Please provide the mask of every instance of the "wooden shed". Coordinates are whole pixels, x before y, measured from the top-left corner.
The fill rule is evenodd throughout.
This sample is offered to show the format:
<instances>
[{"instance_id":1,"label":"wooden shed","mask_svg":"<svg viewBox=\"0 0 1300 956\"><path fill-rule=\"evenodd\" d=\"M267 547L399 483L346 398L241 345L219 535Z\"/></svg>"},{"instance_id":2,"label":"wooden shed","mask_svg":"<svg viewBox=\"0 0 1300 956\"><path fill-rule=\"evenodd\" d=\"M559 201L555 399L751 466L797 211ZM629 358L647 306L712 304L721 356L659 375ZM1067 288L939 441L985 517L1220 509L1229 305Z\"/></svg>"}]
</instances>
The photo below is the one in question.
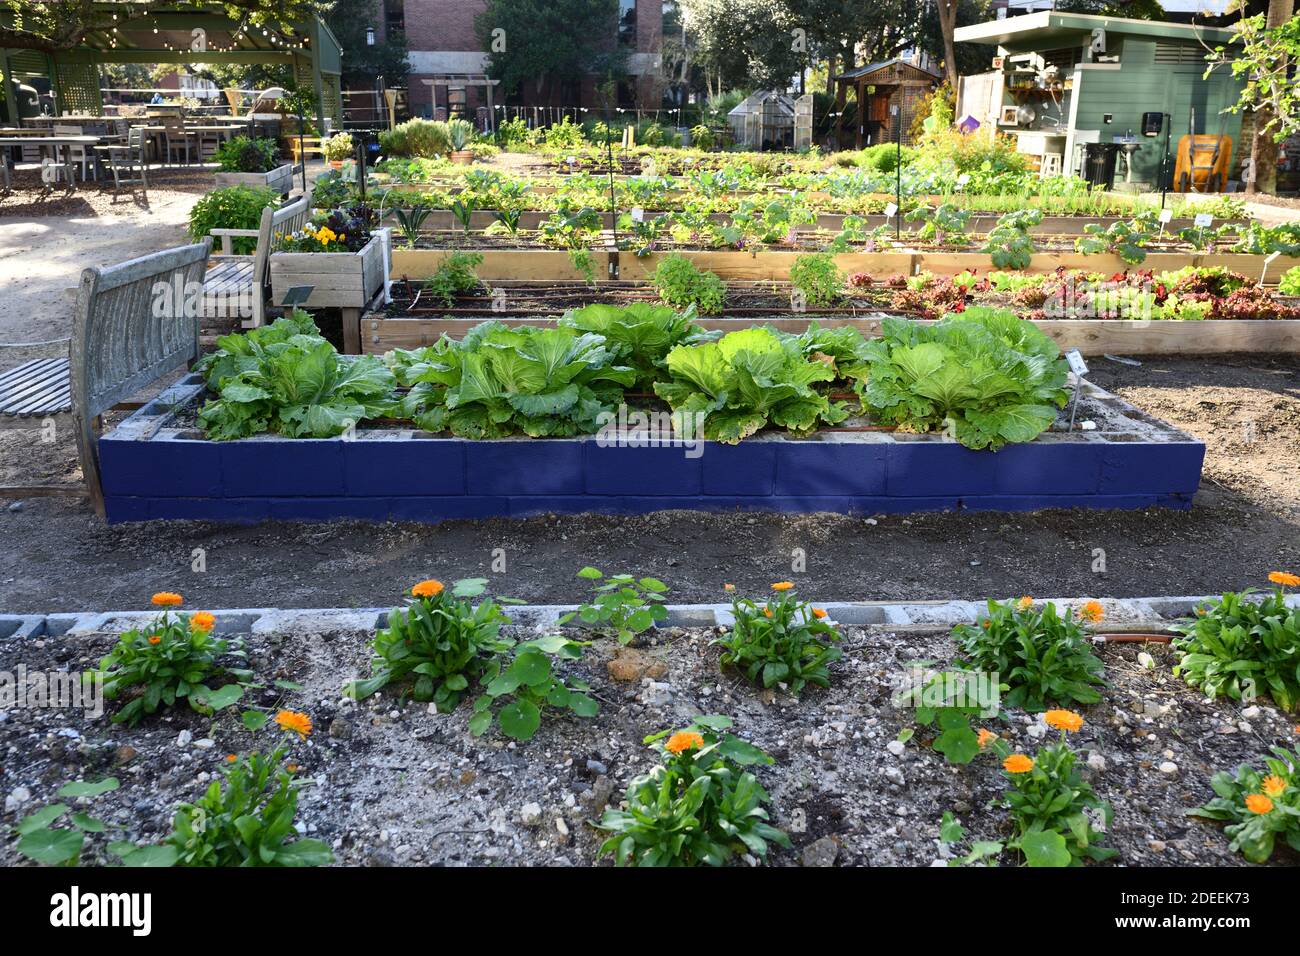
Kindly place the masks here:
<instances>
[{"instance_id":1,"label":"wooden shed","mask_svg":"<svg viewBox=\"0 0 1300 956\"><path fill-rule=\"evenodd\" d=\"M884 142L894 142L901 134L903 145L911 145L910 129L920 102L938 83L940 76L907 60L895 59L865 65L835 76L837 120L835 130L837 148L849 148L844 120L848 89L856 89L857 115L851 146L856 149ZM891 114L891 107L898 107L897 114Z\"/></svg>"}]
</instances>

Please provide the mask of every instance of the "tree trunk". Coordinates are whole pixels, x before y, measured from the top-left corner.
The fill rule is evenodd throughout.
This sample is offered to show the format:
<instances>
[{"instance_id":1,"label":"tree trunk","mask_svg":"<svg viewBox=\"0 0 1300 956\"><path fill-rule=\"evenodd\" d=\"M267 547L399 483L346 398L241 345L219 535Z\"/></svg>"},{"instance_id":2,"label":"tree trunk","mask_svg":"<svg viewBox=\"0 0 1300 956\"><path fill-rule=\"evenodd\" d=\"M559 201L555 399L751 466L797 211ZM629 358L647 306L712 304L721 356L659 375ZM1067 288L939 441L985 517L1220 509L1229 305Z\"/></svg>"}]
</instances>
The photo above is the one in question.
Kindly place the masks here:
<instances>
[{"instance_id":1,"label":"tree trunk","mask_svg":"<svg viewBox=\"0 0 1300 956\"><path fill-rule=\"evenodd\" d=\"M1254 130L1251 143L1251 166L1254 173L1253 180L1245 186L1247 194L1261 192L1275 195L1277 187L1277 167L1279 144L1270 132L1260 132L1273 118L1273 112L1265 106L1254 111ZM1294 13L1295 0L1269 0L1266 27L1272 29L1282 26Z\"/></svg>"},{"instance_id":2,"label":"tree trunk","mask_svg":"<svg viewBox=\"0 0 1300 956\"><path fill-rule=\"evenodd\" d=\"M958 87L958 71L955 56L954 36L958 6L958 0L935 0L939 19L943 43L945 72L947 82L955 94Z\"/></svg>"}]
</instances>

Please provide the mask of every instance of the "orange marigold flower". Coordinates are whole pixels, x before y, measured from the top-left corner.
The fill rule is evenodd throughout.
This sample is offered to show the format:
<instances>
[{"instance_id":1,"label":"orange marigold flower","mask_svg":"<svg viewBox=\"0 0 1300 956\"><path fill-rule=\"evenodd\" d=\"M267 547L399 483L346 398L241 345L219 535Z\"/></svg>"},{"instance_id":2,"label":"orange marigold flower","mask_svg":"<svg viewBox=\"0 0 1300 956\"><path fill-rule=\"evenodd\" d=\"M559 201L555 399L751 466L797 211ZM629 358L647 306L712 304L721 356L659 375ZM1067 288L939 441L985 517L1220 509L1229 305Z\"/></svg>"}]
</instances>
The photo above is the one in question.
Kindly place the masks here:
<instances>
[{"instance_id":1,"label":"orange marigold flower","mask_svg":"<svg viewBox=\"0 0 1300 956\"><path fill-rule=\"evenodd\" d=\"M1047 711L1044 716L1045 721L1053 728L1068 732L1077 732L1082 726L1084 721L1081 715L1072 711L1062 709Z\"/></svg>"},{"instance_id":2,"label":"orange marigold flower","mask_svg":"<svg viewBox=\"0 0 1300 956\"><path fill-rule=\"evenodd\" d=\"M997 734L985 728L981 728L978 733L978 743L981 750L994 740L998 738Z\"/></svg>"},{"instance_id":3,"label":"orange marigold flower","mask_svg":"<svg viewBox=\"0 0 1300 956\"><path fill-rule=\"evenodd\" d=\"M811 612L815 618L820 619L827 617L827 612L821 608L814 607Z\"/></svg>"},{"instance_id":4,"label":"orange marigold flower","mask_svg":"<svg viewBox=\"0 0 1300 956\"><path fill-rule=\"evenodd\" d=\"M297 763L289 763L285 765L286 772L292 774L296 773L299 769Z\"/></svg>"},{"instance_id":5,"label":"orange marigold flower","mask_svg":"<svg viewBox=\"0 0 1300 956\"><path fill-rule=\"evenodd\" d=\"M162 640L161 636L156 635L148 637L148 643L151 645L158 645Z\"/></svg>"},{"instance_id":6,"label":"orange marigold flower","mask_svg":"<svg viewBox=\"0 0 1300 956\"><path fill-rule=\"evenodd\" d=\"M1101 621L1104 616L1104 608L1102 604L1095 600L1089 600L1084 602L1078 610L1078 615L1081 620L1094 623Z\"/></svg>"},{"instance_id":7,"label":"orange marigold flower","mask_svg":"<svg viewBox=\"0 0 1300 956\"><path fill-rule=\"evenodd\" d=\"M1026 773L1033 769L1034 765L1034 760L1023 754L1013 754L1004 759L1003 766L1006 771L1013 774Z\"/></svg>"},{"instance_id":8,"label":"orange marigold flower","mask_svg":"<svg viewBox=\"0 0 1300 956\"><path fill-rule=\"evenodd\" d=\"M158 592L152 596L151 601L154 605L166 607L171 606L179 606L183 603L183 599L181 595L173 592Z\"/></svg>"},{"instance_id":9,"label":"orange marigold flower","mask_svg":"<svg viewBox=\"0 0 1300 956\"><path fill-rule=\"evenodd\" d=\"M280 710L277 714L275 719L277 724L284 730L297 733L302 738L306 738L312 731L312 722L308 714L287 710Z\"/></svg>"},{"instance_id":10,"label":"orange marigold flower","mask_svg":"<svg viewBox=\"0 0 1300 956\"><path fill-rule=\"evenodd\" d=\"M235 754L228 754L226 757L226 761L229 763L235 763L238 759Z\"/></svg>"},{"instance_id":11,"label":"orange marigold flower","mask_svg":"<svg viewBox=\"0 0 1300 956\"><path fill-rule=\"evenodd\" d=\"M1033 602L1033 598L1027 595L1020 598L1017 604L1018 609L1025 610L1032 606Z\"/></svg>"},{"instance_id":12,"label":"orange marigold flower","mask_svg":"<svg viewBox=\"0 0 1300 956\"><path fill-rule=\"evenodd\" d=\"M1273 801L1266 796L1261 794L1250 794L1245 799L1245 806L1251 812L1260 815L1269 813L1274 807Z\"/></svg>"},{"instance_id":13,"label":"orange marigold flower","mask_svg":"<svg viewBox=\"0 0 1300 956\"><path fill-rule=\"evenodd\" d=\"M1300 585L1300 577L1292 573L1277 571L1273 571L1268 576L1268 580L1279 585L1295 587Z\"/></svg>"},{"instance_id":14,"label":"orange marigold flower","mask_svg":"<svg viewBox=\"0 0 1300 956\"><path fill-rule=\"evenodd\" d=\"M215 626L215 616L209 612L201 611L194 614L190 617L189 624L191 629L197 631L211 631Z\"/></svg>"},{"instance_id":15,"label":"orange marigold flower","mask_svg":"<svg viewBox=\"0 0 1300 956\"><path fill-rule=\"evenodd\" d=\"M416 597L434 597L441 593L444 589L444 585L440 582L434 579L429 579L420 582L413 586L411 590L412 595Z\"/></svg>"},{"instance_id":16,"label":"orange marigold flower","mask_svg":"<svg viewBox=\"0 0 1300 956\"><path fill-rule=\"evenodd\" d=\"M771 609L765 606L764 611L764 615L769 618L773 618L773 613Z\"/></svg>"},{"instance_id":17,"label":"orange marigold flower","mask_svg":"<svg viewBox=\"0 0 1300 956\"><path fill-rule=\"evenodd\" d=\"M782 581L771 584L771 589L776 591L781 592L794 588L794 583L787 581Z\"/></svg>"},{"instance_id":18,"label":"orange marigold flower","mask_svg":"<svg viewBox=\"0 0 1300 956\"><path fill-rule=\"evenodd\" d=\"M673 754L679 754L687 750L702 748L704 744L703 736L698 733L687 731L679 731L671 736L666 745L666 749Z\"/></svg>"},{"instance_id":19,"label":"orange marigold flower","mask_svg":"<svg viewBox=\"0 0 1300 956\"><path fill-rule=\"evenodd\" d=\"M1262 781L1262 789L1269 797L1280 797L1286 790L1288 785L1284 779L1276 775L1270 775Z\"/></svg>"},{"instance_id":20,"label":"orange marigold flower","mask_svg":"<svg viewBox=\"0 0 1300 956\"><path fill-rule=\"evenodd\" d=\"M725 591L735 591L735 585L731 583L724 583L723 587Z\"/></svg>"}]
</instances>

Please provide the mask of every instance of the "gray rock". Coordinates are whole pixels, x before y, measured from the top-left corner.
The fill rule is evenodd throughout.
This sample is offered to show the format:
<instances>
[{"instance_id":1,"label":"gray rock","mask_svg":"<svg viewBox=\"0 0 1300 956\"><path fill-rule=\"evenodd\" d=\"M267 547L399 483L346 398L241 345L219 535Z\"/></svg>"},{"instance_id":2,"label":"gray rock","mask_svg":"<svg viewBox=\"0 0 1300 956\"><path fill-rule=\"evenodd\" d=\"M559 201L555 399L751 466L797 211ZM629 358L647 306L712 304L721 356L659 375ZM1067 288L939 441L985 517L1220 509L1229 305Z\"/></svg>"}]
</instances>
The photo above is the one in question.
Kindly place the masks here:
<instances>
[{"instance_id":1,"label":"gray rock","mask_svg":"<svg viewBox=\"0 0 1300 956\"><path fill-rule=\"evenodd\" d=\"M1095 751L1088 754L1087 762L1087 766L1094 771L1099 772L1105 772L1107 768L1107 763L1104 757L1099 753Z\"/></svg>"},{"instance_id":2,"label":"gray rock","mask_svg":"<svg viewBox=\"0 0 1300 956\"><path fill-rule=\"evenodd\" d=\"M603 775L607 773L607 768L605 764L596 760L586 760L586 769L598 775Z\"/></svg>"},{"instance_id":3,"label":"gray rock","mask_svg":"<svg viewBox=\"0 0 1300 956\"><path fill-rule=\"evenodd\" d=\"M526 826L535 827L540 824L542 816L542 808L537 802L530 802L523 805L520 811L520 821Z\"/></svg>"},{"instance_id":4,"label":"gray rock","mask_svg":"<svg viewBox=\"0 0 1300 956\"><path fill-rule=\"evenodd\" d=\"M23 511L25 506L24 502L20 501L15 501L8 506L8 512L17 513Z\"/></svg>"},{"instance_id":5,"label":"gray rock","mask_svg":"<svg viewBox=\"0 0 1300 956\"><path fill-rule=\"evenodd\" d=\"M343 740L349 739L352 734L352 729L350 723L346 720L342 718L336 718L330 722L328 729L328 733L331 738Z\"/></svg>"},{"instance_id":6,"label":"gray rock","mask_svg":"<svg viewBox=\"0 0 1300 956\"><path fill-rule=\"evenodd\" d=\"M5 812L13 812L31 799L31 792L25 787L18 787L7 796L5 802Z\"/></svg>"},{"instance_id":7,"label":"gray rock","mask_svg":"<svg viewBox=\"0 0 1300 956\"><path fill-rule=\"evenodd\" d=\"M833 836L826 836L808 845L802 852L802 865L806 867L828 867L833 866L839 850L839 845Z\"/></svg>"}]
</instances>

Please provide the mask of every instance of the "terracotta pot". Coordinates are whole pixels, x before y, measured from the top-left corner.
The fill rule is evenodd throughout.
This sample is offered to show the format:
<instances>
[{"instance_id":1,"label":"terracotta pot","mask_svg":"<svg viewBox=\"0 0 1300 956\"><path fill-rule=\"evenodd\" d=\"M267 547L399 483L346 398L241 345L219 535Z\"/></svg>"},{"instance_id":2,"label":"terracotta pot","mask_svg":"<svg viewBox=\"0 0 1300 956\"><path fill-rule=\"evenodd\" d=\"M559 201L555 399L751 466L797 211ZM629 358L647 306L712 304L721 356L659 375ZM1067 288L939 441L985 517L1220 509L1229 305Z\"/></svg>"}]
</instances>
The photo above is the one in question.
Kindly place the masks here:
<instances>
[{"instance_id":1,"label":"terracotta pot","mask_svg":"<svg viewBox=\"0 0 1300 956\"><path fill-rule=\"evenodd\" d=\"M472 164L473 160L473 152L470 149L450 152L450 158L452 162L467 165Z\"/></svg>"},{"instance_id":2,"label":"terracotta pot","mask_svg":"<svg viewBox=\"0 0 1300 956\"><path fill-rule=\"evenodd\" d=\"M332 169L337 170L341 170L343 166L343 161L339 160L329 160L329 165Z\"/></svg>"}]
</instances>

